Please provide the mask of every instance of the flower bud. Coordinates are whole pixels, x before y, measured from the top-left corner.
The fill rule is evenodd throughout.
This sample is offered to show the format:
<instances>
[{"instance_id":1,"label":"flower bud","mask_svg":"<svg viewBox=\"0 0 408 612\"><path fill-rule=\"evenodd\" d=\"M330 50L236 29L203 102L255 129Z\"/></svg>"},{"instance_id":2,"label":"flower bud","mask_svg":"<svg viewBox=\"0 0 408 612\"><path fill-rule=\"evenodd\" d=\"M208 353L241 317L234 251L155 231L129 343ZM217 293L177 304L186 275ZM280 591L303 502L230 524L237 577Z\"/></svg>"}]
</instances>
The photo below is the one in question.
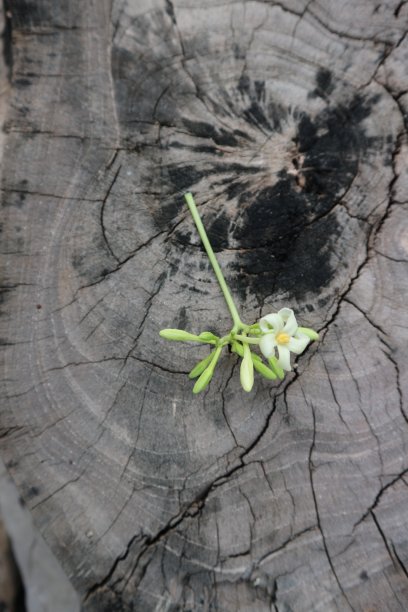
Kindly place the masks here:
<instances>
[{"instance_id":1,"label":"flower bud","mask_svg":"<svg viewBox=\"0 0 408 612\"><path fill-rule=\"evenodd\" d=\"M232 348L233 352L237 353L240 357L243 357L244 355L244 350L242 344L241 345L238 341L232 343Z\"/></svg>"},{"instance_id":2,"label":"flower bud","mask_svg":"<svg viewBox=\"0 0 408 612\"><path fill-rule=\"evenodd\" d=\"M285 374L283 369L280 365L276 357L272 356L268 360L270 366L273 371L275 372L279 379L283 380Z\"/></svg>"},{"instance_id":3,"label":"flower bud","mask_svg":"<svg viewBox=\"0 0 408 612\"><path fill-rule=\"evenodd\" d=\"M213 375L214 369L211 363L210 364L202 373L196 382L193 388L193 393L196 394L200 392L206 388L210 381Z\"/></svg>"},{"instance_id":4,"label":"flower bud","mask_svg":"<svg viewBox=\"0 0 408 612\"><path fill-rule=\"evenodd\" d=\"M204 371L211 361L213 357L214 353L214 351L212 351L208 356L198 363L196 365L191 371L189 374L189 378L192 379L196 378L198 376Z\"/></svg>"},{"instance_id":5,"label":"flower bud","mask_svg":"<svg viewBox=\"0 0 408 612\"><path fill-rule=\"evenodd\" d=\"M240 374L240 378L242 386L245 391L250 392L253 386L254 382L254 365L251 356L251 352L248 344L243 344L244 355L241 363Z\"/></svg>"},{"instance_id":6,"label":"flower bud","mask_svg":"<svg viewBox=\"0 0 408 612\"><path fill-rule=\"evenodd\" d=\"M201 341L199 337L183 330L175 329L164 329L159 332L160 336L168 340L177 341L192 341L199 342Z\"/></svg>"},{"instance_id":7,"label":"flower bud","mask_svg":"<svg viewBox=\"0 0 408 612\"><path fill-rule=\"evenodd\" d=\"M310 328L302 327L298 327L298 332L300 332L303 334L304 334L314 341L319 340L319 335L317 332Z\"/></svg>"},{"instance_id":8,"label":"flower bud","mask_svg":"<svg viewBox=\"0 0 408 612\"><path fill-rule=\"evenodd\" d=\"M253 359L253 363L255 370L261 374L261 375L270 380L276 380L277 376L274 371L267 366L260 360Z\"/></svg>"},{"instance_id":9,"label":"flower bud","mask_svg":"<svg viewBox=\"0 0 408 612\"><path fill-rule=\"evenodd\" d=\"M200 340L205 342L208 343L212 343L212 344L216 343L219 338L219 337L210 332L206 331L205 331L199 334L199 336Z\"/></svg>"}]
</instances>

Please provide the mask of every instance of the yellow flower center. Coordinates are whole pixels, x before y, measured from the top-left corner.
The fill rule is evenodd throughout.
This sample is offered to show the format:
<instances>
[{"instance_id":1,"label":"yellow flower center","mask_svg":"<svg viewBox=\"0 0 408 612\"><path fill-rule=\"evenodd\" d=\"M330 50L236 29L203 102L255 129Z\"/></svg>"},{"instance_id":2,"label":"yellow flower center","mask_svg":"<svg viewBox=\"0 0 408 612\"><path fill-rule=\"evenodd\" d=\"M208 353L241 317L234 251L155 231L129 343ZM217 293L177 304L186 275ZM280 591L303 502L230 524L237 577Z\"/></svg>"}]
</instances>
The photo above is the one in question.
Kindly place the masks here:
<instances>
[{"instance_id":1,"label":"yellow flower center","mask_svg":"<svg viewBox=\"0 0 408 612\"><path fill-rule=\"evenodd\" d=\"M285 344L289 343L290 339L290 337L287 333L283 332L281 332L276 335L276 342L279 344Z\"/></svg>"}]
</instances>

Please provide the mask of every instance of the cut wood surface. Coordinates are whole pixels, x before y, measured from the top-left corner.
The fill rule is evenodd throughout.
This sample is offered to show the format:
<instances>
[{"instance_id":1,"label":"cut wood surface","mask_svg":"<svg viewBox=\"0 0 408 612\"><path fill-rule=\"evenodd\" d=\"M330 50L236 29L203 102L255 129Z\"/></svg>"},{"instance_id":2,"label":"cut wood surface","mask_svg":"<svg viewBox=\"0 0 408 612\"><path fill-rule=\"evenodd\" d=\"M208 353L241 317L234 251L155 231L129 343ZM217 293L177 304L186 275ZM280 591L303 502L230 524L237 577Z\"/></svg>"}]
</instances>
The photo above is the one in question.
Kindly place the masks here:
<instances>
[{"instance_id":1,"label":"cut wood surface","mask_svg":"<svg viewBox=\"0 0 408 612\"><path fill-rule=\"evenodd\" d=\"M184 0L73 0L67 2L12 0L12 48L6 40L6 56L13 66L2 173L4 296L2 307L3 399L0 415L0 452L38 528L81 597L84 610L296 611L389 611L408 610L408 310L408 142L408 3L400 0L343 2L310 0L220 2ZM251 395L241 390L236 356L225 352L208 391L195 397L187 374L208 349L164 340L157 334L164 326L229 333L230 316L182 196L191 189L243 318L247 323L284 306L292 307L302 324L319 329L322 337L297 360L297 369L279 384L257 379Z\"/></svg>"}]
</instances>

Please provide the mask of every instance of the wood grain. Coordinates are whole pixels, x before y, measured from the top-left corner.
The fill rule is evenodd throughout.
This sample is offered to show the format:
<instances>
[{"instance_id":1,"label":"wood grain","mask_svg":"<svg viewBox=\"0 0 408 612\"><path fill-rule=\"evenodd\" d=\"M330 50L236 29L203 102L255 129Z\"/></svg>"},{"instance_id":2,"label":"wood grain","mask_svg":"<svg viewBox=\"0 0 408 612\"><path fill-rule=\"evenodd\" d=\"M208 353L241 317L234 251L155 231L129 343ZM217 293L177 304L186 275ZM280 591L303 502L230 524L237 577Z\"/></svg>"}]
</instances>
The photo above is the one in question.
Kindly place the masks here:
<instances>
[{"instance_id":1,"label":"wood grain","mask_svg":"<svg viewBox=\"0 0 408 612\"><path fill-rule=\"evenodd\" d=\"M85 610L223 610L227 611L404 610L408 606L406 502L408 497L407 316L406 308L408 244L407 114L408 4L389 0L376 6L369 2L210 2L141 0L56 3L13 1L13 67L2 180L4 210L2 339L4 400L0 415L0 450L38 527L82 597ZM294 308L301 323L321 330L321 342L299 358L297 370L278 385L258 379L250 396L241 391L235 357L225 353L208 392L195 398L186 374L207 349L165 342L157 334L163 326L224 333L231 328L227 310L181 196L186 190L193 191L221 264L246 322L286 305Z\"/></svg>"}]
</instances>

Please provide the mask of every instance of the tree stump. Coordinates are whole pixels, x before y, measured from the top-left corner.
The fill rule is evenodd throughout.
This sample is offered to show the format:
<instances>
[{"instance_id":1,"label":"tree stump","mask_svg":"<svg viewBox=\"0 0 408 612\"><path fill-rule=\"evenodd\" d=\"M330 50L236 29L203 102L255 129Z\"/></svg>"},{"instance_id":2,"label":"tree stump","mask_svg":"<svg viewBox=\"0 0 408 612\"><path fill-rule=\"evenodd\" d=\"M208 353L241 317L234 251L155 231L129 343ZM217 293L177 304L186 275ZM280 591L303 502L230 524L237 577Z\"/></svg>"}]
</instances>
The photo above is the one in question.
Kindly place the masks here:
<instances>
[{"instance_id":1,"label":"tree stump","mask_svg":"<svg viewBox=\"0 0 408 612\"><path fill-rule=\"evenodd\" d=\"M407 213L408 3L401 1L339 3L298 0L243 2L136 0L65 2L13 0L4 50L12 68L12 91L7 119L2 184L4 210L2 339L4 399L0 419L0 452L35 522L83 600L84 610L217 610L221 611L402 610L408 609L408 454L407 296L408 226ZM297 369L279 384L257 379L251 395L240 389L236 355L224 354L208 391L195 397L187 374L207 348L166 342L157 335L163 326L228 333L230 317L182 196L191 190L245 322L289 305L301 322L321 331L321 339L298 359Z\"/></svg>"}]
</instances>

